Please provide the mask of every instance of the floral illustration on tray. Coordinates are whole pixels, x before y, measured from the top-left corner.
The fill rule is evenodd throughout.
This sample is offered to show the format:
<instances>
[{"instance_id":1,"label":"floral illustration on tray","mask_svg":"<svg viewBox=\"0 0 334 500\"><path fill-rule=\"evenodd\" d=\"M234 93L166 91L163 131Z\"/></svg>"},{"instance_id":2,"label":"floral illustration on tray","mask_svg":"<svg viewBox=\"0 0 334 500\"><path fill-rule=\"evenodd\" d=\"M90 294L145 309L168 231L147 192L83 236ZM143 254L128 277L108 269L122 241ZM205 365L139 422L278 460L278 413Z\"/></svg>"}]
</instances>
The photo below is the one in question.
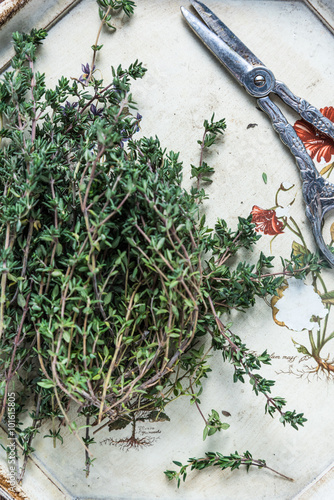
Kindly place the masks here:
<instances>
[{"instance_id":1,"label":"floral illustration on tray","mask_svg":"<svg viewBox=\"0 0 334 500\"><path fill-rule=\"evenodd\" d=\"M334 289L328 288L321 273L317 271L311 273L311 283L291 277L286 279L277 291L277 296L272 298L271 303L273 318L276 324L291 331L306 333L302 344L292 339L298 351L308 363L302 370L298 370L296 374L300 375L314 373L318 375L323 374L330 376L334 376L334 355L329 355L328 350L334 348L334 342L330 342L334 337L334 331L330 331L330 317L334 303ZM289 204L284 206L280 203L281 196L285 192L291 191L294 185L283 181L276 192L274 205L268 209L264 209L254 204L251 212L253 221L256 226L256 231L264 235L271 236L270 247L278 236L288 231L293 234L292 251L294 255L298 255L302 262L306 262L311 253L307 246L299 224L291 214L295 197L292 196ZM324 134L320 133L310 124L303 120L298 120L294 125L295 132L303 142L310 157L318 164L321 175L329 177L334 167L334 141ZM326 107L320 110L323 115L334 122L334 107ZM330 229L330 247L334 242L334 222ZM294 373L290 367L289 373Z\"/></svg>"}]
</instances>

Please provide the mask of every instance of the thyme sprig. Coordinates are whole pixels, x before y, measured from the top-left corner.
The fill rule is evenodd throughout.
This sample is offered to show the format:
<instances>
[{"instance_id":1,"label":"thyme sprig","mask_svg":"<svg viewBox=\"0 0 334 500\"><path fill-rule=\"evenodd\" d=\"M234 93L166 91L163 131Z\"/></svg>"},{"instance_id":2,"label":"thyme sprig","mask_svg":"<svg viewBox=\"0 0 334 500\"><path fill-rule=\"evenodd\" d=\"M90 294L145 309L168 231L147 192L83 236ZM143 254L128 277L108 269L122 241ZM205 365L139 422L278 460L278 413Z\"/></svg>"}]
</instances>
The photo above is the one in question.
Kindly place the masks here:
<instances>
[{"instance_id":1,"label":"thyme sprig","mask_svg":"<svg viewBox=\"0 0 334 500\"><path fill-rule=\"evenodd\" d=\"M181 481L185 481L187 477L188 469L190 466L190 470L202 470L210 467L215 466L223 470L230 469L232 470L239 469L241 465L246 467L247 471L252 467L263 468L271 471L289 481L293 481L293 479L273 469L266 464L265 460L259 459L257 460L253 459L252 455L248 450L244 454L240 454L236 451L235 453L228 455L223 455L218 452L207 452L203 458L190 458L184 466L181 462L173 461L174 464L180 468L179 471L171 470L167 470L164 472L168 479L177 481L177 486L180 487Z\"/></svg>"}]
</instances>

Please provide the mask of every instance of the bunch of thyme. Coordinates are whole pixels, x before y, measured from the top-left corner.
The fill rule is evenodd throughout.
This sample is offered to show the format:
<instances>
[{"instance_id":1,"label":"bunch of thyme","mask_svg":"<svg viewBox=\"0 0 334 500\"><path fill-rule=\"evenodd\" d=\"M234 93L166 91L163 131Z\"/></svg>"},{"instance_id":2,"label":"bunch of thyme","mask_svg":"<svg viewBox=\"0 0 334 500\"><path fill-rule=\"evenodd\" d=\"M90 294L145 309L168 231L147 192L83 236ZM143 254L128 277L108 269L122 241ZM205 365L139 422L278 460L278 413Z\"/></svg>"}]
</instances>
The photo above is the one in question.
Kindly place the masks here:
<instances>
[{"instance_id":1,"label":"bunch of thyme","mask_svg":"<svg viewBox=\"0 0 334 500\"><path fill-rule=\"evenodd\" d=\"M271 275L272 258L260 254L256 264L239 261L235 267L230 264L241 249L250 249L259 238L250 219L241 219L233 232L223 220L218 220L214 230L208 228L199 208L206 195L203 186L213 171L203 160L203 153L225 129L225 120L205 120L199 166L191 169L196 182L189 192L182 187L182 165L176 152L164 152L157 137L134 139L142 117L129 111L135 107L130 90L131 79L142 78L146 70L138 60L129 67L112 69L112 81L106 84L95 76L94 66L83 65L84 74L78 79L61 78L54 90L46 88L44 75L35 71L36 49L47 34L42 30L33 30L29 35L16 33L13 37L16 54L12 61L12 70L5 74L0 84L0 112L2 118L0 160L0 257L1 279L0 314L0 373L1 418L6 425L6 405L8 394L14 386L16 397L16 440L25 457L19 480L23 477L27 458L33 450L33 439L43 422L50 422L49 438L62 441L61 424L65 422L80 441L79 425L68 416L73 405L84 419L86 431L84 440L87 475L92 460L89 448L95 441L90 433L93 426L108 426L112 431L144 418L158 420L167 405L181 394L188 395L199 409L202 380L211 371L207 362L210 349L221 350L223 358L234 366L234 382L249 379L255 394L263 393L267 402L265 409L271 416L278 411L282 422L297 428L305 421L303 414L284 410L285 399L271 396L272 381L264 379L257 372L261 365L271 363L267 351L257 358L220 318L234 308L243 311L254 304L255 298L275 293L285 275L295 272L299 262L286 262L282 276ZM205 420L205 437L228 427L215 412ZM20 422L20 417L29 408L32 424L26 428ZM246 454L236 464L264 466L263 462L245 462ZM207 462L191 459L192 468L203 468ZM202 337L212 338L211 346L205 351ZM108 19L109 9L104 13L99 12L103 22ZM222 460L208 455L211 465ZM130 444L136 445L136 437L132 435ZM178 475L168 470L169 479Z\"/></svg>"}]
</instances>

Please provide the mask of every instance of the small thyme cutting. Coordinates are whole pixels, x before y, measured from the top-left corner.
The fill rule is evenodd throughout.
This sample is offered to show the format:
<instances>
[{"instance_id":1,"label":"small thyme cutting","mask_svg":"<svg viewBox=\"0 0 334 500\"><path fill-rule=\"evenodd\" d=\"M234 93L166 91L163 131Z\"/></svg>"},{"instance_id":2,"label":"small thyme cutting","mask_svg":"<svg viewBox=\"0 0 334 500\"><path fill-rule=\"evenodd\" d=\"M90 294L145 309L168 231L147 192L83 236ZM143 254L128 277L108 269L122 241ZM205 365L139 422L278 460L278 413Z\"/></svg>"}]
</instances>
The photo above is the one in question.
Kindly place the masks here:
<instances>
[{"instance_id":1,"label":"small thyme cutting","mask_svg":"<svg viewBox=\"0 0 334 500\"><path fill-rule=\"evenodd\" d=\"M186 479L188 471L187 470L190 466L190 470L202 470L214 466L218 467L223 470L230 469L232 470L239 469L243 464L248 471L251 466L256 467L260 469L264 468L270 470L289 481L293 481L293 479L278 472L267 466L266 462L263 460L254 460L250 452L246 451L242 456L236 451L235 453L225 456L218 452L215 453L211 452L207 452L203 458L190 458L186 464L183 464L177 461L172 462L179 467L179 472L172 470L164 471L169 480L176 480L179 488L182 479L183 483Z\"/></svg>"},{"instance_id":2,"label":"small thyme cutting","mask_svg":"<svg viewBox=\"0 0 334 500\"><path fill-rule=\"evenodd\" d=\"M256 395L264 394L266 412L297 428L305 421L303 414L285 410L285 399L270 396L274 382L259 375L261 365L271 363L267 351L256 358L220 318L233 309L244 311L255 303L255 298L275 294L285 275L308 272L297 260L284 262L284 271L279 275L269 273L273 258L260 254L256 264L240 261L232 267L229 262L242 249L250 249L259 240L250 218L240 219L236 230L229 229L223 219L218 220L214 229L208 228L199 208L206 196L203 186L213 171L203 160L205 151L225 129L225 120L204 122L199 166L191 169L196 182L189 192L182 187L182 165L176 152L165 153L157 137L134 138L142 118L139 113L131 114L135 106L130 90L131 79L143 78L146 69L137 60L128 68L114 67L109 84L98 78L94 67L99 38L93 47L94 63L83 65L82 77L70 80L62 76L54 90L46 88L44 75L35 70L36 49L47 34L42 30L33 30L29 35L16 33L13 37L16 54L0 85L0 110L2 118L0 160L0 226L1 299L0 304L0 372L1 418L7 426L6 402L13 387L16 394L15 439L25 458L18 479L22 480L27 460L33 449L33 439L43 423L49 422L50 430L46 437L62 442L62 424L66 424L85 447L85 470L87 475L93 459L91 453L95 433L107 425L112 433L131 424L133 431L125 446L141 446L135 434L136 421L167 419L166 406L180 395L187 395L199 409L202 381L211 370L208 361L210 350L221 350L223 360L234 365L234 382L249 380ZM188 466L199 469L212 465L235 468L242 464L266 467L265 461L256 461L247 453L228 458L208 452L206 459L193 459L182 468L181 477ZM205 423L204 437L228 428L213 409ZM134 2L108 2L99 0L101 23L109 22L109 7L129 6ZM29 409L32 425L25 427L20 421L20 416ZM77 418L69 417L69 408L76 408ZM180 477L176 472L166 471L168 478ZM204 348L203 338L211 338L211 345ZM314 256L311 266L322 266Z\"/></svg>"}]
</instances>

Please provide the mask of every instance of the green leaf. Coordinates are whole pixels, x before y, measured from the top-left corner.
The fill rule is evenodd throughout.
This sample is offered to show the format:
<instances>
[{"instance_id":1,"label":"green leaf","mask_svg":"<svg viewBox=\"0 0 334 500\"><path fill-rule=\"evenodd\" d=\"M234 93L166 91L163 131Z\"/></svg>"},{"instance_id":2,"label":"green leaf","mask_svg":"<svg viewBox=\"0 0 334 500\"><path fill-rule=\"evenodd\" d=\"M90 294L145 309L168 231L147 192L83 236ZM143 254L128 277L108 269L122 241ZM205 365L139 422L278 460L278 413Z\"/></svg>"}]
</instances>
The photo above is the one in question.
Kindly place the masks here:
<instances>
[{"instance_id":1,"label":"green leaf","mask_svg":"<svg viewBox=\"0 0 334 500\"><path fill-rule=\"evenodd\" d=\"M57 256L61 255L63 250L63 248L61 244L61 243L58 242L56 246L56 252Z\"/></svg>"},{"instance_id":2,"label":"green leaf","mask_svg":"<svg viewBox=\"0 0 334 500\"><path fill-rule=\"evenodd\" d=\"M215 419L219 419L220 418L218 412L216 410L212 409L212 412L211 410L212 415Z\"/></svg>"},{"instance_id":3,"label":"green leaf","mask_svg":"<svg viewBox=\"0 0 334 500\"><path fill-rule=\"evenodd\" d=\"M26 301L23 295L19 293L17 298L17 302L20 307L24 308L26 304Z\"/></svg>"},{"instance_id":4,"label":"green leaf","mask_svg":"<svg viewBox=\"0 0 334 500\"><path fill-rule=\"evenodd\" d=\"M66 330L64 330L63 333L63 337L65 341L65 342L69 343L71 338L70 333L70 331Z\"/></svg>"},{"instance_id":5,"label":"green leaf","mask_svg":"<svg viewBox=\"0 0 334 500\"><path fill-rule=\"evenodd\" d=\"M56 284L52 291L52 292L51 296L54 301L58 296L60 291L60 290L59 286L57 285L59 284Z\"/></svg>"},{"instance_id":6,"label":"green leaf","mask_svg":"<svg viewBox=\"0 0 334 500\"><path fill-rule=\"evenodd\" d=\"M149 421L158 422L166 421L170 421L170 420L169 416L165 413L160 411L154 410L148 414L147 418Z\"/></svg>"},{"instance_id":7,"label":"green leaf","mask_svg":"<svg viewBox=\"0 0 334 500\"><path fill-rule=\"evenodd\" d=\"M156 247L158 251L159 250L160 250L163 246L165 242L165 238L163 236L158 242Z\"/></svg>"},{"instance_id":8,"label":"green leaf","mask_svg":"<svg viewBox=\"0 0 334 500\"><path fill-rule=\"evenodd\" d=\"M308 249L303 245L298 243L295 241L293 241L292 245L293 253L296 255L306 255L310 253Z\"/></svg>"},{"instance_id":9,"label":"green leaf","mask_svg":"<svg viewBox=\"0 0 334 500\"><path fill-rule=\"evenodd\" d=\"M107 305L111 302L112 296L112 292L110 292L104 296L103 299L104 304Z\"/></svg>"},{"instance_id":10,"label":"green leaf","mask_svg":"<svg viewBox=\"0 0 334 500\"><path fill-rule=\"evenodd\" d=\"M56 270L52 271L51 275L54 277L57 277L62 276L63 273L59 270Z\"/></svg>"},{"instance_id":11,"label":"green leaf","mask_svg":"<svg viewBox=\"0 0 334 500\"><path fill-rule=\"evenodd\" d=\"M214 434L218 431L218 428L213 426L211 426L210 428L209 426L208 436L210 436Z\"/></svg>"},{"instance_id":12,"label":"green leaf","mask_svg":"<svg viewBox=\"0 0 334 500\"><path fill-rule=\"evenodd\" d=\"M182 463L177 461L173 461L173 463L179 467L182 467Z\"/></svg>"},{"instance_id":13,"label":"green leaf","mask_svg":"<svg viewBox=\"0 0 334 500\"><path fill-rule=\"evenodd\" d=\"M224 422L220 424L221 429L226 430L230 427L230 424L226 423L225 424Z\"/></svg>"},{"instance_id":14,"label":"green leaf","mask_svg":"<svg viewBox=\"0 0 334 500\"><path fill-rule=\"evenodd\" d=\"M37 384L43 388L47 389L51 388L55 386L54 382L51 380L45 379L41 381L38 381Z\"/></svg>"},{"instance_id":15,"label":"green leaf","mask_svg":"<svg viewBox=\"0 0 334 500\"><path fill-rule=\"evenodd\" d=\"M334 290L321 294L321 300L325 303L330 304L334 304Z\"/></svg>"},{"instance_id":16,"label":"green leaf","mask_svg":"<svg viewBox=\"0 0 334 500\"><path fill-rule=\"evenodd\" d=\"M173 280L175 281L171 281L169 284L169 288L173 288L179 284L179 281L178 280Z\"/></svg>"}]
</instances>

